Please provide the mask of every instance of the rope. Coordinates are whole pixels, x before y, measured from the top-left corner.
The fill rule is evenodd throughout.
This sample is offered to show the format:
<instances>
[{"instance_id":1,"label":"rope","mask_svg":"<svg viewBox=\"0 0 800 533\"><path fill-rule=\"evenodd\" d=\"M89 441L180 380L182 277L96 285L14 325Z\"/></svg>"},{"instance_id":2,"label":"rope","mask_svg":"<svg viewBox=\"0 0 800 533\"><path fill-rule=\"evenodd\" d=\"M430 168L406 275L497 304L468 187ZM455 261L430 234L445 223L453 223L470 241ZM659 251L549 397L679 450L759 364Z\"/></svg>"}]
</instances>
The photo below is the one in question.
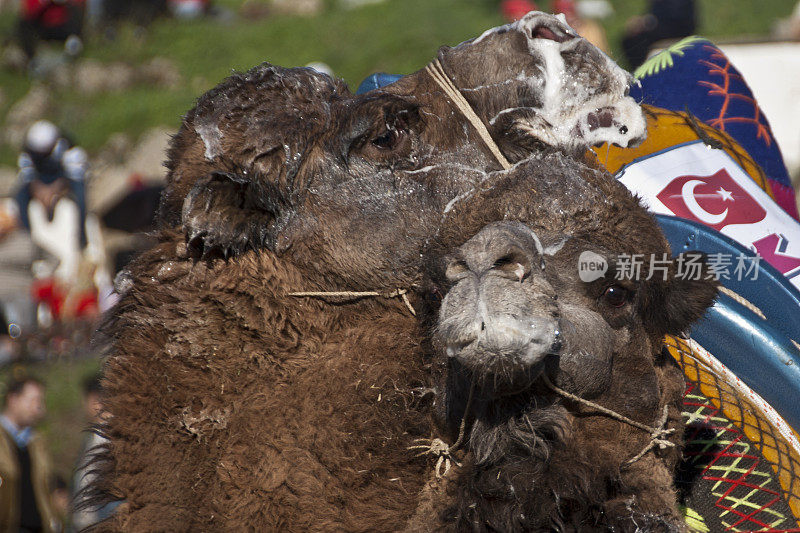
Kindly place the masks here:
<instances>
[{"instance_id":1,"label":"rope","mask_svg":"<svg viewBox=\"0 0 800 533\"><path fill-rule=\"evenodd\" d=\"M763 320L767 320L766 316L761 310L761 309L747 299L742 296L734 291L721 285L719 287L719 291L724 294L728 296L751 311L758 316Z\"/></svg>"},{"instance_id":2,"label":"rope","mask_svg":"<svg viewBox=\"0 0 800 533\"><path fill-rule=\"evenodd\" d=\"M453 102L462 114L464 115L477 131L481 138L503 168L507 170L512 166L502 153L492 138L484 124L458 89L452 82L444 71L439 59L434 59L425 69Z\"/></svg>"},{"instance_id":3,"label":"rope","mask_svg":"<svg viewBox=\"0 0 800 533\"><path fill-rule=\"evenodd\" d=\"M473 380L471 384L468 400L462 419L459 429L459 434L457 439L455 443L449 447L450 451L456 451L463 444L463 440L465 433L466 424L467 416L471 408L472 403L474 395L475 387L475 381Z\"/></svg>"},{"instance_id":4,"label":"rope","mask_svg":"<svg viewBox=\"0 0 800 533\"><path fill-rule=\"evenodd\" d=\"M592 408L605 415L647 432L650 434L651 439L647 446L638 454L633 458L626 462L629 466L640 459L648 452L657 446L661 449L671 447L675 447L675 444L663 438L670 435L676 431L675 429L669 429L665 428L668 418L668 406L664 405L662 413L656 425L652 427L636 421L600 405L570 393L558 387L551 382L547 376L543 374L542 377L545 385L558 394L568 399Z\"/></svg>"},{"instance_id":5,"label":"rope","mask_svg":"<svg viewBox=\"0 0 800 533\"><path fill-rule=\"evenodd\" d=\"M721 285L719 287L719 291L728 296L741 305L745 307L761 318L763 321L768 319L761 309L747 299L736 292ZM800 351L800 343L799 343L793 339L789 338L793 345Z\"/></svg>"},{"instance_id":6,"label":"rope","mask_svg":"<svg viewBox=\"0 0 800 533\"><path fill-rule=\"evenodd\" d=\"M381 297L389 299L393 298L400 297L407 308L414 317L416 313L407 296L408 289L396 289L389 292L367 291L358 292L348 291L324 291L296 292L288 293L289 296L300 297L341 297L350 298L373 297Z\"/></svg>"},{"instance_id":7,"label":"rope","mask_svg":"<svg viewBox=\"0 0 800 533\"><path fill-rule=\"evenodd\" d=\"M460 425L457 439L453 445L447 445L443 440L436 438L429 441L426 439L416 439L414 442L427 443L408 447L409 450L424 450L415 456L417 457L430 454L438 458L435 467L435 472L437 479L447 475L451 467L451 462L459 467L462 466L455 458L452 454L462 446L466 432L466 425L468 413L471 409L475 388L475 381L472 381L468 399ZM442 474L441 469L444 465L444 473Z\"/></svg>"}]
</instances>

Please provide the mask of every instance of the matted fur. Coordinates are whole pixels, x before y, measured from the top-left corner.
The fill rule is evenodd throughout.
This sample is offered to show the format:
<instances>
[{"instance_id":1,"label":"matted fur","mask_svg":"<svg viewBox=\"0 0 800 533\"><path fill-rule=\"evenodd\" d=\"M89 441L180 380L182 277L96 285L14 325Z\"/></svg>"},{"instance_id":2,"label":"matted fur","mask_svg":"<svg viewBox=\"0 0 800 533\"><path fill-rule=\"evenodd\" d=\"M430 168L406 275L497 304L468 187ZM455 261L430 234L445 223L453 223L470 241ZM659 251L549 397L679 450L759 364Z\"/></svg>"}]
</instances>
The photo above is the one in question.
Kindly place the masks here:
<instances>
[{"instance_id":1,"label":"matted fur","mask_svg":"<svg viewBox=\"0 0 800 533\"><path fill-rule=\"evenodd\" d=\"M101 482L95 489L126 501L98 530L155 531L381 531L445 527L438 505L446 490L432 490L430 462L407 449L417 439L453 430L433 425L429 401L439 370L430 366L426 333L398 300L371 299L331 302L289 297L291 291L421 289L427 245L458 246L496 216L496 211L473 211L470 195L491 200L538 191L538 205L546 205L564 172L580 174L589 170L576 160L552 175L552 190L531 171L541 160L519 161L547 144L518 128L537 116L544 81L536 79L554 56L595 95L602 93L627 110L626 75L610 68L586 42L572 34L568 49L536 29L537 21L556 29L560 22L538 14L520 27L439 52L442 66L487 123L505 109L520 110L520 118L492 125L492 132L516 167L508 173L494 171L500 167L432 80L421 71L379 91L355 97L339 82L308 69L286 69L266 64L230 77L200 99L186 117L170 148L168 185L161 204L159 244L134 261L119 283L121 299L101 330L110 354L105 370L106 405L111 417L102 430L110 441L98 464ZM639 221L638 205L612 185L601 185L613 191L610 209L582 213L596 227L622 227ZM483 441L482 461L492 460L493 451L533 436L522 427L536 417L524 413L511 431ZM560 416L536 418L554 421L552 437L570 432ZM554 148L574 154L581 148L571 142ZM497 69L482 68L491 56ZM561 478L580 480L582 471Z\"/></svg>"},{"instance_id":2,"label":"matted fur","mask_svg":"<svg viewBox=\"0 0 800 533\"><path fill-rule=\"evenodd\" d=\"M266 254L250 253L226 263L198 264L181 252L183 238L174 235L140 259L132 270L133 287L126 292L108 329L116 338L115 351L106 368L107 409L114 415L105 429L113 459L113 478L107 478L107 490L129 502L104 529L184 531L193 530L303 530L308 531L398 529L416 506L414 497L425 477L425 460L413 460L406 450L414 438L428 434L429 426L413 389L424 390L427 381L414 319L374 301L338 307L286 297L287 288L301 286L304 277Z\"/></svg>"},{"instance_id":3,"label":"matted fur","mask_svg":"<svg viewBox=\"0 0 800 533\"><path fill-rule=\"evenodd\" d=\"M560 387L649 426L655 425L666 405L673 448L652 451L633 464L626 464L650 443L648 432L599 414L592 408L562 398L536 379L510 393L498 388L497 375L487 380L481 366L470 370L444 350L451 330L436 332L436 357L432 367L437 375L437 419L450 439L454 439L464 415L468 423L463 465L449 477L446 495L437 502L443 526L466 531L683 531L685 526L677 507L673 478L682 440L681 400L684 389L683 375L672 358L661 352L664 334L678 334L702 314L716 296L716 282L677 278L673 264L666 280L657 275L649 280L647 263L638 279L627 283L632 299L623 308L605 308L601 301L602 287L615 283L613 267L606 280L586 284L578 278L578 256L584 250L604 251L611 256L641 254L646 258L670 253L660 228L635 197L606 172L592 170L558 154L532 157L455 207L429 250L429 288L446 295L455 283L444 278L445 266L462 256L456 252L465 240L496 221L521 222L540 237L543 247L557 250L540 256L535 249L524 250L530 263L530 279L553 292L555 308L540 308L560 319L564 339L545 361L544 372ZM603 329L584 329L563 310L572 306L603 318ZM614 347L605 366L592 366L592 345L609 335ZM477 383L472 409L465 415L470 383ZM489 270L506 266L488 259L487 270L470 274L483 278ZM481 242L471 249L491 255L488 244ZM510 291L524 283L512 276L506 283ZM460 312L466 302L448 306L447 313ZM504 308L506 313L521 313L523 308ZM490 259L509 253L501 247ZM532 322L548 315L531 315ZM500 237L496 246L506 246Z\"/></svg>"}]
</instances>

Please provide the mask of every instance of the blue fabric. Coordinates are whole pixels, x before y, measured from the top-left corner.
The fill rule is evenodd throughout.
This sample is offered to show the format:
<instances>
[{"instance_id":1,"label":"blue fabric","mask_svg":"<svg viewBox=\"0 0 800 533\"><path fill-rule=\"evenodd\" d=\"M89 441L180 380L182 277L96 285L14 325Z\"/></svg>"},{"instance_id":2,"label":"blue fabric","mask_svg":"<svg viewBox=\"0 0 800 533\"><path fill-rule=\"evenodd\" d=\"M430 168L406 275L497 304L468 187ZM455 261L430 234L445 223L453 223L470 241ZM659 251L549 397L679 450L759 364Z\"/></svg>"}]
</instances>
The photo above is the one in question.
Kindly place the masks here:
<instances>
[{"instance_id":1,"label":"blue fabric","mask_svg":"<svg viewBox=\"0 0 800 533\"><path fill-rule=\"evenodd\" d=\"M791 182L779 148L773 136L767 119L761 111L750 89L741 75L720 50L708 40L697 37L689 37L670 47L650 59L635 72L641 83L641 87L631 87L631 96L643 103L675 111L689 111L699 119L709 125L727 133L738 142L759 165L770 179L789 187Z\"/></svg>"},{"instance_id":2,"label":"blue fabric","mask_svg":"<svg viewBox=\"0 0 800 533\"><path fill-rule=\"evenodd\" d=\"M0 423L13 439L19 448L26 448L33 436L33 429L30 427L20 429L4 415L0 415Z\"/></svg>"},{"instance_id":3,"label":"blue fabric","mask_svg":"<svg viewBox=\"0 0 800 533\"><path fill-rule=\"evenodd\" d=\"M380 88L393 83L404 76L382 73L375 73L364 79L357 89L356 94L359 95L375 89Z\"/></svg>"}]
</instances>

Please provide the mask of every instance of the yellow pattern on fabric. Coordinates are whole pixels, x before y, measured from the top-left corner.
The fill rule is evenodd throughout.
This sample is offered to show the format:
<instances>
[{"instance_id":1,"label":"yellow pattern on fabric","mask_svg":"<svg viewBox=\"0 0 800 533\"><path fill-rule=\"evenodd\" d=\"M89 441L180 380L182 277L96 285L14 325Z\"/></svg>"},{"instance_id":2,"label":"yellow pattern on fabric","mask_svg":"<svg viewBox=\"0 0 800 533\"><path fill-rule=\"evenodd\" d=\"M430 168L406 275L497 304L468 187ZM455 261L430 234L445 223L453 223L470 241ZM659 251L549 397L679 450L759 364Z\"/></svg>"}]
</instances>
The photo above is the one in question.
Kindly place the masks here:
<instances>
[{"instance_id":1,"label":"yellow pattern on fabric","mask_svg":"<svg viewBox=\"0 0 800 533\"><path fill-rule=\"evenodd\" d=\"M643 105L647 120L648 138L636 148L623 148L606 144L590 149L589 156L614 175L621 169L636 160L681 144L699 140L698 129L706 137L720 143L724 151L773 199L775 199L763 170L735 140L727 134L696 120L692 120L685 112L676 112L651 106Z\"/></svg>"},{"instance_id":2,"label":"yellow pattern on fabric","mask_svg":"<svg viewBox=\"0 0 800 533\"><path fill-rule=\"evenodd\" d=\"M688 529L692 533L710 533L711 530L709 529L701 515L692 509L686 506L680 506L679 509L683 516Z\"/></svg>"},{"instance_id":3,"label":"yellow pattern on fabric","mask_svg":"<svg viewBox=\"0 0 800 533\"><path fill-rule=\"evenodd\" d=\"M769 464L776 475L784 499L793 513L798 527L800 527L800 450L793 449L770 422L765 413L754 403L739 395L735 389L714 372L702 359L702 355L693 351L686 341L672 336L666 336L664 342L668 351L681 367L688 381L696 385L699 393L721 412L725 419L719 420L730 424L742 431L756 449ZM694 413L684 412L687 424L703 418L700 409ZM748 505L743 501L736 501L741 505ZM797 437L797 431L790 429ZM735 464L726 468L735 468Z\"/></svg>"}]
</instances>

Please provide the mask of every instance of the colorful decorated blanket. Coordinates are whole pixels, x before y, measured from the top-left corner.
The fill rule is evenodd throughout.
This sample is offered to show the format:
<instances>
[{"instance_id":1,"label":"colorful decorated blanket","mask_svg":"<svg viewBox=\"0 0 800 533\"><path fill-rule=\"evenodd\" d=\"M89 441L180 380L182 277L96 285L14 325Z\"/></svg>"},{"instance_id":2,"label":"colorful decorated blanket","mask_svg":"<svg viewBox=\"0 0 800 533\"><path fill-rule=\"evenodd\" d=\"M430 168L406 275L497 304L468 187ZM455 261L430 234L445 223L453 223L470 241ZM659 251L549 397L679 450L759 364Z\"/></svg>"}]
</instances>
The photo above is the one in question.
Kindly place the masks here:
<instances>
[{"instance_id":1,"label":"colorful decorated blanket","mask_svg":"<svg viewBox=\"0 0 800 533\"><path fill-rule=\"evenodd\" d=\"M776 202L772 183L751 155L728 134L701 122L690 113L645 107L648 117L648 139L635 150L604 146L595 149L598 160L626 186L640 195L653 212L676 216L701 223L737 241L780 271L792 283L800 289L800 224ZM735 264L730 264L726 276L734 275Z\"/></svg>"},{"instance_id":2,"label":"colorful decorated blanket","mask_svg":"<svg viewBox=\"0 0 800 533\"><path fill-rule=\"evenodd\" d=\"M645 104L674 111L686 111L710 126L728 135L742 147L764 171L777 204L794 218L798 220L798 212L790 179L779 148L774 138L767 118L762 111L743 77L721 50L707 40L694 36L674 44L648 60L634 73L641 85L632 89L630 94Z\"/></svg>"}]
</instances>

